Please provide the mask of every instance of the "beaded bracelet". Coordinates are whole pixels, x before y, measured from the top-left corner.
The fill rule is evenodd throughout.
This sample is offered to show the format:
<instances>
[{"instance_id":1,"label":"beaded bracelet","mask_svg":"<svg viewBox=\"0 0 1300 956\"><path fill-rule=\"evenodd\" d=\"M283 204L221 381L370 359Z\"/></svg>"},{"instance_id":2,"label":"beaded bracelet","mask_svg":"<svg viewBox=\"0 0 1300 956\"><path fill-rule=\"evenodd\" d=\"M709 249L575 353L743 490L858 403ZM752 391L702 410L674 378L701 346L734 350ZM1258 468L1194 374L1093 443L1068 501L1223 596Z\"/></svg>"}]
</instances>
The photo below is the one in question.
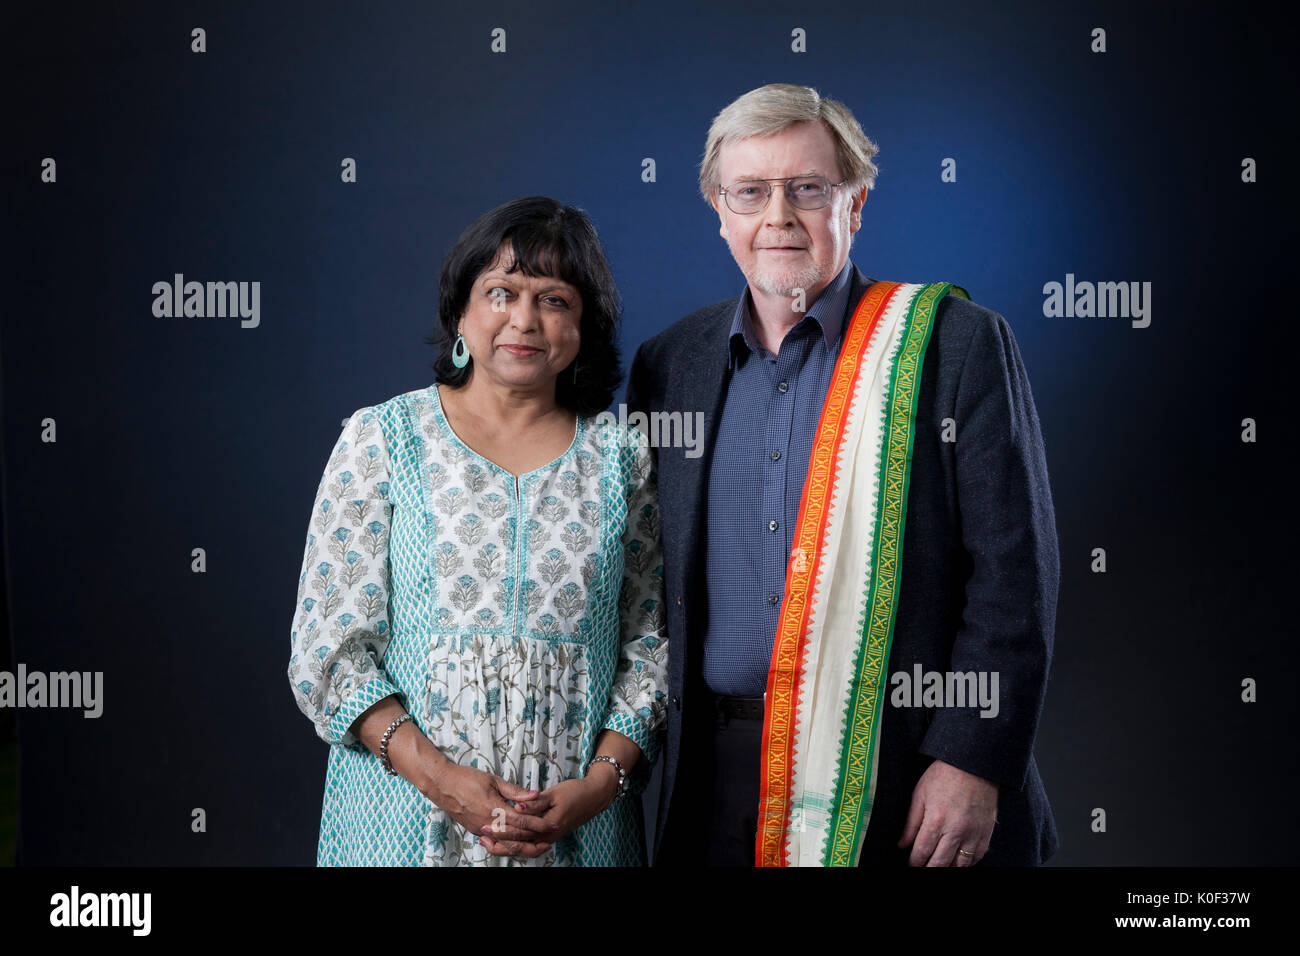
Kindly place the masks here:
<instances>
[{"instance_id":1,"label":"beaded bracelet","mask_svg":"<svg viewBox=\"0 0 1300 956\"><path fill-rule=\"evenodd\" d=\"M618 774L618 784L616 793L611 805L624 795L627 789L627 777L626 772L620 763L612 757L607 755L598 755L593 758L592 763L601 762L608 762L615 768Z\"/></svg>"},{"instance_id":2,"label":"beaded bracelet","mask_svg":"<svg viewBox=\"0 0 1300 956\"><path fill-rule=\"evenodd\" d=\"M393 769L387 754L388 743L394 731L399 725L408 720L412 720L412 714L405 713L390 724L382 736L380 744L380 753L381 761L388 775L398 775L397 771Z\"/></svg>"}]
</instances>

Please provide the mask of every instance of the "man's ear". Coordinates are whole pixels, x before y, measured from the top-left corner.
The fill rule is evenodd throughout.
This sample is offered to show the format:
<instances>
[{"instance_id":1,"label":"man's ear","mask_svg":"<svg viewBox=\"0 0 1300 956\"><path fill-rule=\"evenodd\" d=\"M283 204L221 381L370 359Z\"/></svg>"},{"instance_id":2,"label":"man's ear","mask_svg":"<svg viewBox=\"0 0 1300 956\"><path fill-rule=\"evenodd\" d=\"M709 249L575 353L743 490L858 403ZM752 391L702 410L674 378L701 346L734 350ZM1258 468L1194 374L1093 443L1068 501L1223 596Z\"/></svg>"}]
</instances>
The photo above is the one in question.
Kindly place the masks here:
<instances>
[{"instance_id":1,"label":"man's ear","mask_svg":"<svg viewBox=\"0 0 1300 956\"><path fill-rule=\"evenodd\" d=\"M866 199L868 190L866 186L862 186L856 195L851 195L851 205L849 227L851 232L855 232L860 229L862 212Z\"/></svg>"},{"instance_id":2,"label":"man's ear","mask_svg":"<svg viewBox=\"0 0 1300 956\"><path fill-rule=\"evenodd\" d=\"M710 198L711 205L718 214L720 222L720 236L727 240L728 238L725 215L719 203L717 193Z\"/></svg>"}]
</instances>

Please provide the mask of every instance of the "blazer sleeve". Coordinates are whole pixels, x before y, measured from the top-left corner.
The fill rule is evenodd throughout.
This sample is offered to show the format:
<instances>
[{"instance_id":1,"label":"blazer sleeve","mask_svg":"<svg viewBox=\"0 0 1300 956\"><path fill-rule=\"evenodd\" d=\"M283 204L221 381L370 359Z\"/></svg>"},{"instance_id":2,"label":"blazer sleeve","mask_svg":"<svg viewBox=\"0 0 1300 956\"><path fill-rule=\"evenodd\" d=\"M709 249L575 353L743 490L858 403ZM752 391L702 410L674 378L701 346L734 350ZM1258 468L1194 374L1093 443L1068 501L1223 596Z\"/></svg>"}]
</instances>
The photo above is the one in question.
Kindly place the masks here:
<instances>
[{"instance_id":1,"label":"blazer sleeve","mask_svg":"<svg viewBox=\"0 0 1300 956\"><path fill-rule=\"evenodd\" d=\"M1052 653L1060 567L1056 527L1041 430L1025 369L1008 323L997 313L981 310L955 390L955 482L961 521L961 541L971 560L962 621L952 645L951 668L953 672L985 671L997 676L996 710L973 707L939 708L926 734L920 752L1016 791L1023 787L1044 697Z\"/></svg>"},{"instance_id":2,"label":"blazer sleeve","mask_svg":"<svg viewBox=\"0 0 1300 956\"><path fill-rule=\"evenodd\" d=\"M626 404L629 414L636 411L647 411L645 403L649 400L648 389L648 384L646 380L647 369L646 346L643 342L638 348L634 356L629 373L626 395Z\"/></svg>"}]
</instances>

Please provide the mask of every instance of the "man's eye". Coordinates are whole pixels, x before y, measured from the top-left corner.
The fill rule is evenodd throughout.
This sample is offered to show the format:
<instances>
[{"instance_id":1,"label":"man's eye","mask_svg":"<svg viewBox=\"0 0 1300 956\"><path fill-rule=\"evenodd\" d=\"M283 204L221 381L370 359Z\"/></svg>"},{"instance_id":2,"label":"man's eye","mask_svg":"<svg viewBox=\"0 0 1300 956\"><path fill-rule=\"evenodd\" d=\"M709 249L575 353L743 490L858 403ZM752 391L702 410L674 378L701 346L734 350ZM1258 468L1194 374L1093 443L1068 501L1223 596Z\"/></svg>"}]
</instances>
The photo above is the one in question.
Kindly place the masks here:
<instances>
[{"instance_id":1,"label":"man's eye","mask_svg":"<svg viewBox=\"0 0 1300 956\"><path fill-rule=\"evenodd\" d=\"M743 187L736 191L738 195L743 198L749 198L757 194L758 190L756 187Z\"/></svg>"}]
</instances>

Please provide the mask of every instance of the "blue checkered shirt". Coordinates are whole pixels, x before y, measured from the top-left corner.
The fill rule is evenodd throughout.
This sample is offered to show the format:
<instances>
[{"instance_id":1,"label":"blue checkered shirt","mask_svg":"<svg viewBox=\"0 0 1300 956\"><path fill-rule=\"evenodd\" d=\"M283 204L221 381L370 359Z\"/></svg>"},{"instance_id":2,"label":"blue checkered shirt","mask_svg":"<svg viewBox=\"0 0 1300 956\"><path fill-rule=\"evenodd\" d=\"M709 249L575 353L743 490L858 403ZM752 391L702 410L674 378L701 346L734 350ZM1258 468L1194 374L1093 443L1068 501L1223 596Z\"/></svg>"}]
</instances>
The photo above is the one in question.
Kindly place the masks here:
<instances>
[{"instance_id":1,"label":"blue checkered shirt","mask_svg":"<svg viewBox=\"0 0 1300 956\"><path fill-rule=\"evenodd\" d=\"M706 555L707 621L703 644L703 672L708 687L715 693L737 696L763 695L785 587L785 575L812 444L847 322L853 265L850 260L782 341L776 357L760 345L754 332L748 287L739 299L728 341L731 373L708 476Z\"/></svg>"}]
</instances>

